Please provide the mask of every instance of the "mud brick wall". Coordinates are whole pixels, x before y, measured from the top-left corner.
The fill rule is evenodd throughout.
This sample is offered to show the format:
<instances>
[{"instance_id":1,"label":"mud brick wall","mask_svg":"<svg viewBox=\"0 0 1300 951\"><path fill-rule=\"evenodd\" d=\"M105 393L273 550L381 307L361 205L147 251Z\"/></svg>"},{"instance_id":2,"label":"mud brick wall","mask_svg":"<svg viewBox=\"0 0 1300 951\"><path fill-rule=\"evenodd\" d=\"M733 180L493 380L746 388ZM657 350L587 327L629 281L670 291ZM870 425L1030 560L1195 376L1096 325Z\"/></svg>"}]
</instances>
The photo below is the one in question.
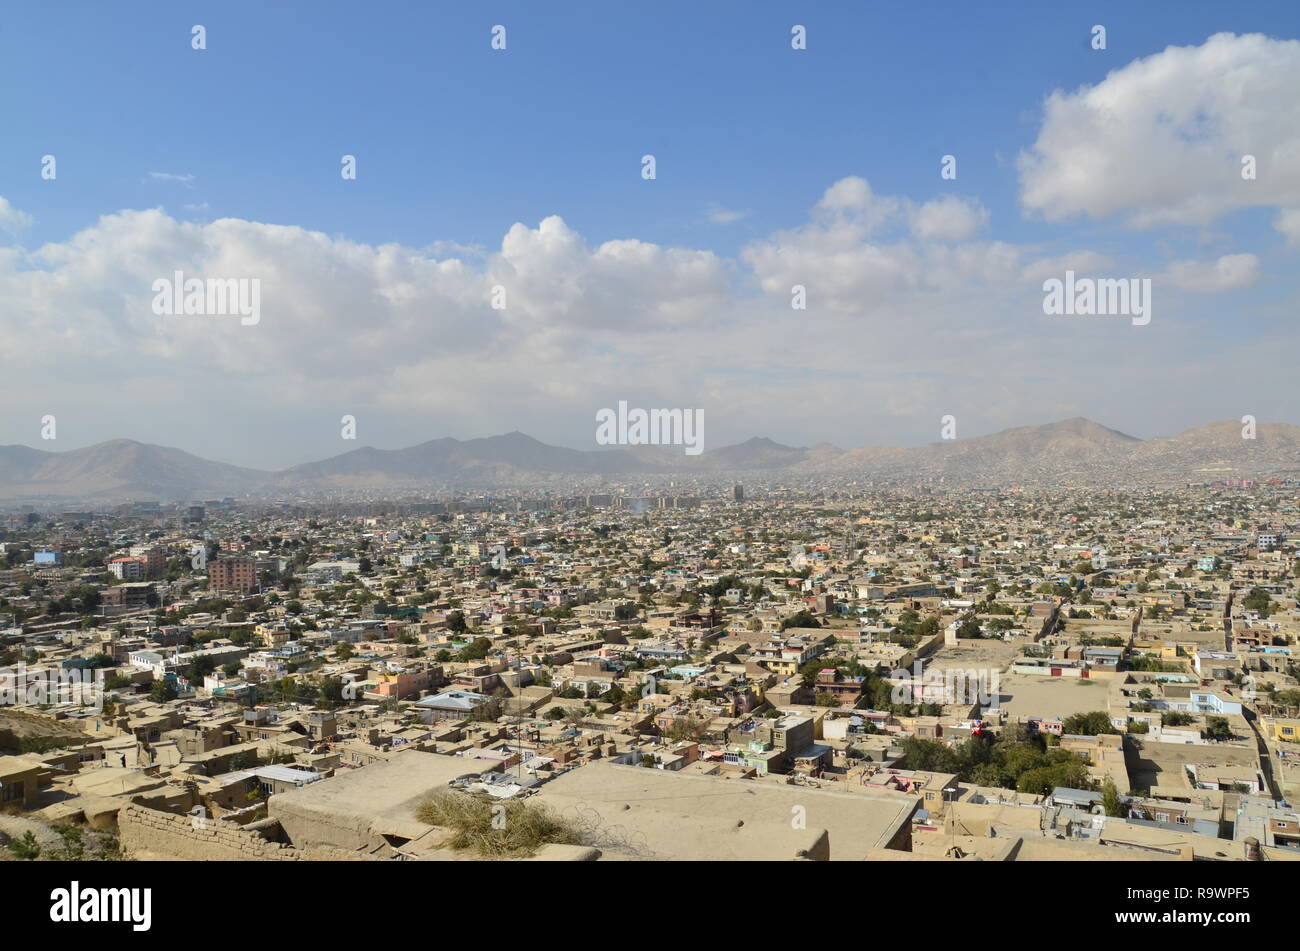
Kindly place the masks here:
<instances>
[{"instance_id":1,"label":"mud brick wall","mask_svg":"<svg viewBox=\"0 0 1300 951\"><path fill-rule=\"evenodd\" d=\"M197 828L192 816L172 814L132 804L123 807L118 814L119 837L122 849L130 857L203 861L370 860L372 856L326 848L296 849L287 844L269 841L257 831L250 831L232 824L209 819Z\"/></svg>"}]
</instances>

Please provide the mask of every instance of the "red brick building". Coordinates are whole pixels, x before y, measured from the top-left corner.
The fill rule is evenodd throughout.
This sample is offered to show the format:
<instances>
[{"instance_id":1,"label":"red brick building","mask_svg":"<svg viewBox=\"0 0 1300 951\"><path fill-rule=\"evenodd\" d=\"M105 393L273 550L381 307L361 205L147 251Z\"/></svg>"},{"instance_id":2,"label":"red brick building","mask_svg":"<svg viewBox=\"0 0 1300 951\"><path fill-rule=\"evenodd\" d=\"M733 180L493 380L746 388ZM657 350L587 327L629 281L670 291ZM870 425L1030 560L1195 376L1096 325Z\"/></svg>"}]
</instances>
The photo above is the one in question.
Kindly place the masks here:
<instances>
[{"instance_id":1,"label":"red brick building","mask_svg":"<svg viewBox=\"0 0 1300 951\"><path fill-rule=\"evenodd\" d=\"M208 565L209 588L214 591L231 591L246 594L256 591L258 587L258 580L255 559L249 556L221 557Z\"/></svg>"}]
</instances>

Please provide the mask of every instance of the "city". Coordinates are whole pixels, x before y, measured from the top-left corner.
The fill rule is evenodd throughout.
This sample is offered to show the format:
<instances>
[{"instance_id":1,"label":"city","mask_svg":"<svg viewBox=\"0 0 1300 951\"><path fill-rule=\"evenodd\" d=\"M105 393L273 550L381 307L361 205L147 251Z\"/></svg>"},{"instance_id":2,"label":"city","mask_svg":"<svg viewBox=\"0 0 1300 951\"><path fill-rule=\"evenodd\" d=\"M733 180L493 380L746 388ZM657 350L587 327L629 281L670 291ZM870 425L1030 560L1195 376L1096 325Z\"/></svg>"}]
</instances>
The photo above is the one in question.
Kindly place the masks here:
<instances>
[{"instance_id":1,"label":"city","mask_svg":"<svg viewBox=\"0 0 1300 951\"><path fill-rule=\"evenodd\" d=\"M843 0L484 1L11 3L0 21L0 71L9 79L0 162L0 847L7 924L60 939L365 941L483 942L485 925L620 936L650 916L705 925L774 891L752 866L779 862L819 915L778 909L776 936L815 942L809 923L859 922L885 940L957 927L980 943L1059 933L1238 940L1295 922L1286 867L1300 859L1300 103L1300 7L1292 0L1183 0L890 4ZM709 889L702 902L669 899L662 872ZM559 923L557 897L582 910L578 929Z\"/></svg>"},{"instance_id":2,"label":"city","mask_svg":"<svg viewBox=\"0 0 1300 951\"><path fill-rule=\"evenodd\" d=\"M565 497L511 493L403 503L123 503L109 511L12 513L4 524L0 600L8 705L0 710L8 850L83 856L120 852L139 858L572 858L1268 860L1300 859L1296 800L1300 781L1300 519L1294 481L1278 479L1139 490L793 491L734 483L699 495L613 492ZM492 807L550 818L526 839L491 825ZM443 816L454 796L483 804L483 814Z\"/></svg>"}]
</instances>

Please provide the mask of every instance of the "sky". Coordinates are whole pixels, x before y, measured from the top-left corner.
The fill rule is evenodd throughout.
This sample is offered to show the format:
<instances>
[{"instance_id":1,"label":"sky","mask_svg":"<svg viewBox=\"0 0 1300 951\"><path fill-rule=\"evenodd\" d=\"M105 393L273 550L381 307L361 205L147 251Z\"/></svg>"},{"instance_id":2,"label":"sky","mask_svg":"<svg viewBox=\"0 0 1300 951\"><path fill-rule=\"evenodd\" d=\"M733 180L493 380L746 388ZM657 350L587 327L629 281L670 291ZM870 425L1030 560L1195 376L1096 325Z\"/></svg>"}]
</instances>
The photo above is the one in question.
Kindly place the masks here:
<instances>
[{"instance_id":1,"label":"sky","mask_svg":"<svg viewBox=\"0 0 1300 951\"><path fill-rule=\"evenodd\" d=\"M706 450L760 435L791 445L917 445L939 439L943 416L954 416L958 437L1083 415L1143 439L1245 415L1300 424L1295 398L1300 266L1300 5L1287 2L1007 3L719 2L701 3L79 3L14 5L0 22L0 346L4 370L0 441L62 451L121 436L269 469L370 445L386 448L520 430L550 443L595 449L596 412L614 406L703 409ZM1069 270L1100 279L1151 279L1151 321L1044 314L1044 282ZM153 282L180 271L188 278L259 280L259 321L155 313ZM355 417L356 442L343 439L342 416ZM806 49L791 48L794 26L804 26ZM342 177L343 156L355 156L356 178ZM944 155L955 157L956 178L941 175ZM203 25L205 49L193 49L193 25ZM793 287L804 287L805 309L792 308Z\"/></svg>"}]
</instances>

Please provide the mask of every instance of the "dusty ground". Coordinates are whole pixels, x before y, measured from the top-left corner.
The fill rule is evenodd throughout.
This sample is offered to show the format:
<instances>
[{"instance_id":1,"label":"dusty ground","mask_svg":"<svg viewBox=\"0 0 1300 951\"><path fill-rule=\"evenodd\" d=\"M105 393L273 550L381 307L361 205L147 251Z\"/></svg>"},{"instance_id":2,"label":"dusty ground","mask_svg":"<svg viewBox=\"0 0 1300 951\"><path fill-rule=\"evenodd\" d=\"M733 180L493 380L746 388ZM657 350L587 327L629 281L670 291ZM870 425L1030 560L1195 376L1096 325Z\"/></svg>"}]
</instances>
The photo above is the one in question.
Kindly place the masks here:
<instances>
[{"instance_id":1,"label":"dusty ground","mask_svg":"<svg viewBox=\"0 0 1300 951\"><path fill-rule=\"evenodd\" d=\"M58 826L30 817L6 814L0 814L0 861L20 861L26 858L14 852L14 845L23 841L26 833L31 832L33 841L40 850L37 860L71 860L82 861L113 860L121 858L115 832L110 830L93 830L83 826L65 825Z\"/></svg>"},{"instance_id":2,"label":"dusty ground","mask_svg":"<svg viewBox=\"0 0 1300 951\"><path fill-rule=\"evenodd\" d=\"M0 815L0 844L7 852L9 843L23 838L24 834L30 831L42 851L60 848L63 843L62 837L50 826L40 821L20 816Z\"/></svg>"},{"instance_id":3,"label":"dusty ground","mask_svg":"<svg viewBox=\"0 0 1300 951\"><path fill-rule=\"evenodd\" d=\"M12 754L20 752L19 745L22 739L32 737L51 738L84 739L86 735L79 729L44 717L18 710L0 708L0 754Z\"/></svg>"}]
</instances>

